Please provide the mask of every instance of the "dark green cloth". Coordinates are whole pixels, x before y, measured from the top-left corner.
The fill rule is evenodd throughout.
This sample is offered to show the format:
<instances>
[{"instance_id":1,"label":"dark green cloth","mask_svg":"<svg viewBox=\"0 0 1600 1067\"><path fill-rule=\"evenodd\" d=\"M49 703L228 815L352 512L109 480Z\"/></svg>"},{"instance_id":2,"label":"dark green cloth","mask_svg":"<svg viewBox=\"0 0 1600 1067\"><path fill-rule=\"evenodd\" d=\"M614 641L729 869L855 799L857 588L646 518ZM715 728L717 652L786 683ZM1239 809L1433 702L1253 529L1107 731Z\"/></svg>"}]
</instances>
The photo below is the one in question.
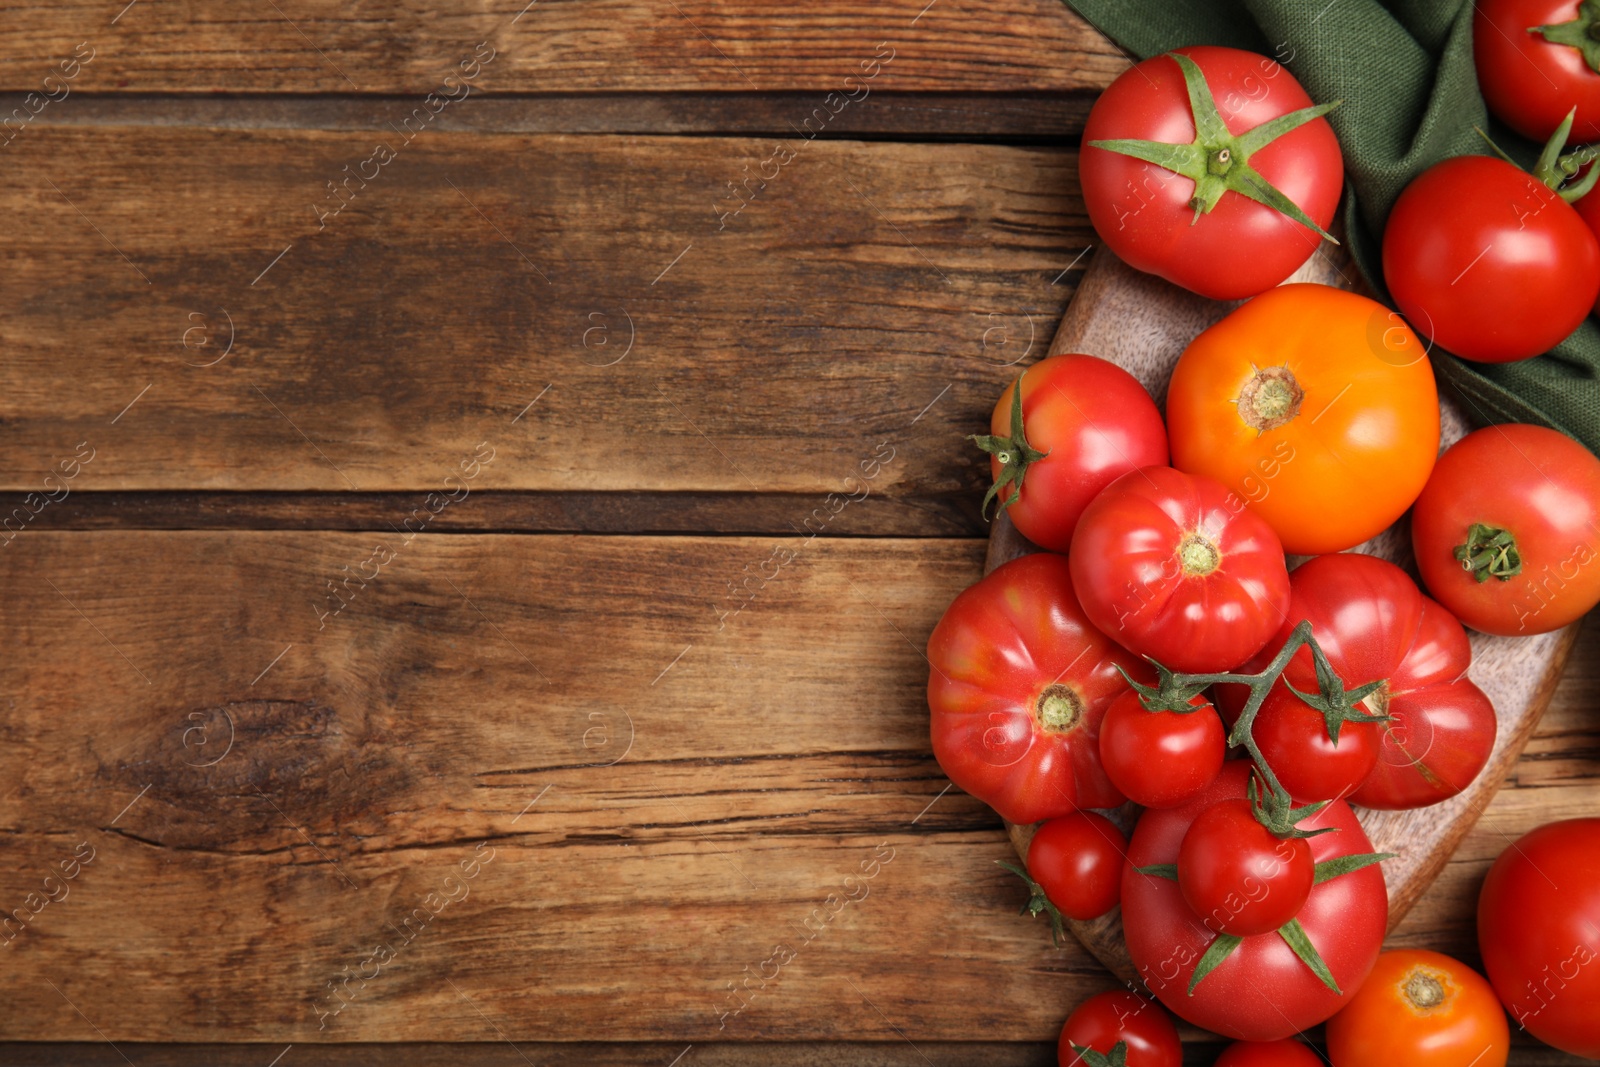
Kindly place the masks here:
<instances>
[{"instance_id":1,"label":"dark green cloth","mask_svg":"<svg viewBox=\"0 0 1600 1067\"><path fill-rule=\"evenodd\" d=\"M1210 44L1244 48L1280 59L1317 102L1345 101L1329 118L1344 150L1347 184L1344 220L1353 258L1372 287L1382 294L1380 240L1389 210L1405 185L1432 164L1453 155L1486 153L1487 148L1473 127L1491 129L1476 80L1471 41L1473 4L1466 0L1096 0L1065 0L1074 10L1141 59L1187 45ZM1592 318L1551 353L1516 363L1496 365L1465 362L1434 349L1436 374L1466 400L1469 412L1480 422L1538 422L1563 430L1600 452L1600 329ZM1495 125L1494 140L1526 163L1536 157L1538 148Z\"/></svg>"}]
</instances>

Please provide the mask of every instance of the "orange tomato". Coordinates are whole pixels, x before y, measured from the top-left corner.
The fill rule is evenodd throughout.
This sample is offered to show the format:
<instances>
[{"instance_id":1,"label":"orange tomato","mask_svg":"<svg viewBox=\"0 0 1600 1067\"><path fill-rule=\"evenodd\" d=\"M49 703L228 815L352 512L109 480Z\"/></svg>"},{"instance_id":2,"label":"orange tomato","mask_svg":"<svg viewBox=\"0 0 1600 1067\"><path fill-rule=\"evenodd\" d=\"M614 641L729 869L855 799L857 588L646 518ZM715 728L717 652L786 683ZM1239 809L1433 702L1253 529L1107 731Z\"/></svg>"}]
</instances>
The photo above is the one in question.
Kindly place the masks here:
<instances>
[{"instance_id":1,"label":"orange tomato","mask_svg":"<svg viewBox=\"0 0 1600 1067\"><path fill-rule=\"evenodd\" d=\"M1428 950L1398 950L1382 953L1368 979L1341 1010L1328 1021L1326 1031L1329 1056L1334 1067L1504 1067L1508 1057L1509 1029L1503 1008L1487 980L1458 960Z\"/></svg>"},{"instance_id":2,"label":"orange tomato","mask_svg":"<svg viewBox=\"0 0 1600 1067\"><path fill-rule=\"evenodd\" d=\"M1282 285L1252 299L1200 335L1186 349L1175 368L1166 400L1172 462L1177 469L1222 481L1276 530L1287 552L1306 555L1343 551L1371 538L1396 521L1422 492L1439 451L1440 421L1436 384L1424 347L1398 314L1365 297L1319 284Z\"/></svg>"}]
</instances>

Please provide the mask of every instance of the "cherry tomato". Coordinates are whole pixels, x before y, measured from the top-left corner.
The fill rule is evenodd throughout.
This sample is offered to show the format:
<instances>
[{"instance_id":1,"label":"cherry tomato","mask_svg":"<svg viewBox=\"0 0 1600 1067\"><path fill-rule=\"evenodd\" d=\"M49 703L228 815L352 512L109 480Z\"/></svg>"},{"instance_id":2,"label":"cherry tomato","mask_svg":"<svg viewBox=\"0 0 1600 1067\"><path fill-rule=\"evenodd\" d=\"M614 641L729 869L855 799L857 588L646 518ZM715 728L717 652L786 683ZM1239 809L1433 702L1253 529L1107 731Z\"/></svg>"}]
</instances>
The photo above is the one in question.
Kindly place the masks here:
<instances>
[{"instance_id":1,"label":"cherry tomato","mask_svg":"<svg viewBox=\"0 0 1600 1067\"><path fill-rule=\"evenodd\" d=\"M1100 727L1099 741L1102 766L1113 785L1129 799L1146 807L1166 808L1182 804L1212 781L1220 769L1226 754L1225 732L1219 714L1203 696L1197 694L1190 702L1194 712L1150 711L1143 706L1138 693L1130 689L1110 704Z\"/></svg>"},{"instance_id":2,"label":"cherry tomato","mask_svg":"<svg viewBox=\"0 0 1600 1067\"><path fill-rule=\"evenodd\" d=\"M1029 845L1025 864L1030 876L1044 891L1050 902L1065 916L1078 920L1095 919L1110 911L1119 901L1121 876L1127 837L1109 820L1098 813L1081 811L1048 820L1038 827Z\"/></svg>"},{"instance_id":3,"label":"cherry tomato","mask_svg":"<svg viewBox=\"0 0 1600 1067\"><path fill-rule=\"evenodd\" d=\"M1568 1053L1600 1060L1600 920L1600 817L1553 822L1524 835L1502 853L1488 872L1479 898L1477 920L1479 946L1490 982L1515 1021L1538 1039Z\"/></svg>"},{"instance_id":4,"label":"cherry tomato","mask_svg":"<svg viewBox=\"0 0 1600 1067\"><path fill-rule=\"evenodd\" d=\"M1468 360L1493 363L1515 361L1543 353L1570 335L1592 310L1600 293L1600 245L1578 213L1543 182L1502 159L1480 156L1451 157L1431 167L1406 187L1390 212L1383 239L1383 273L1391 295L1411 326L1449 351Z\"/></svg>"},{"instance_id":5,"label":"cherry tomato","mask_svg":"<svg viewBox=\"0 0 1600 1067\"><path fill-rule=\"evenodd\" d=\"M1412 517L1412 537L1419 571L1430 592L1464 624L1486 633L1509 636L1537 634L1564 627L1589 611L1600 599L1600 462L1590 451L1562 433L1538 426L1510 424L1485 428L1468 435L1444 453L1418 501Z\"/></svg>"},{"instance_id":6,"label":"cherry tomato","mask_svg":"<svg viewBox=\"0 0 1600 1067\"><path fill-rule=\"evenodd\" d=\"M1085 1061L1077 1049L1088 1048L1107 1056L1119 1042L1126 1045L1126 1067L1181 1067L1182 1059L1180 1041L1174 1024L1163 1009L1153 1002L1130 992L1117 990L1094 995L1075 1009L1064 1026L1058 1044L1059 1067L1082 1067Z\"/></svg>"},{"instance_id":7,"label":"cherry tomato","mask_svg":"<svg viewBox=\"0 0 1600 1067\"><path fill-rule=\"evenodd\" d=\"M1145 667L1088 623L1073 594L1066 560L1057 554L1036 553L1008 562L959 595L934 629L928 644L931 739L936 758L952 782L991 806L1007 821L1027 824L1070 813L1080 807L1116 807L1125 800L1105 776L1099 761L1098 732L1108 705L1129 689L1117 666L1142 675Z\"/></svg>"},{"instance_id":8,"label":"cherry tomato","mask_svg":"<svg viewBox=\"0 0 1600 1067\"><path fill-rule=\"evenodd\" d=\"M1505 1013L1488 982L1465 964L1437 952L1409 949L1382 953L1364 985L1328 1023L1326 1031L1329 1056L1334 1067L1504 1067L1508 1058L1509 1034Z\"/></svg>"},{"instance_id":9,"label":"cherry tomato","mask_svg":"<svg viewBox=\"0 0 1600 1067\"><path fill-rule=\"evenodd\" d=\"M1270 183L1322 230L1330 224L1343 184L1343 166L1338 143L1327 121L1319 116L1257 148L1241 135L1279 117L1313 105L1292 74L1267 57L1236 49L1201 46L1147 59L1120 75L1097 100L1086 123L1079 175L1090 218L1100 237L1123 261L1215 300L1254 296L1282 281L1317 250L1320 233L1247 195L1255 188ZM1237 137L1189 151L1191 177L1103 146L1103 142L1134 140L1158 143L1167 162L1176 162L1172 146L1196 142L1196 120L1177 54L1196 64L1213 102L1205 117ZM1202 191L1192 176L1209 166L1225 171ZM1214 189L1221 197L1197 217L1194 202Z\"/></svg>"},{"instance_id":10,"label":"cherry tomato","mask_svg":"<svg viewBox=\"0 0 1600 1067\"><path fill-rule=\"evenodd\" d=\"M1167 408L1173 467L1222 482L1275 529L1287 553L1308 554L1341 551L1373 537L1398 519L1421 492L1439 450L1439 410L1433 374L1421 344L1394 312L1364 297L1322 285L1290 284L1256 297L1199 335L1179 358L1167 393Z\"/></svg>"},{"instance_id":11,"label":"cherry tomato","mask_svg":"<svg viewBox=\"0 0 1600 1067\"><path fill-rule=\"evenodd\" d=\"M1521 134L1543 144L1573 107L1577 108L1572 140L1585 143L1600 138L1600 77L1587 57L1596 54L1590 19L1576 0L1476 0L1473 27L1474 54L1480 89L1493 115ZM1582 48L1560 42L1564 37L1584 41ZM1556 40L1534 30L1546 26Z\"/></svg>"},{"instance_id":12,"label":"cherry tomato","mask_svg":"<svg viewBox=\"0 0 1600 1067\"><path fill-rule=\"evenodd\" d=\"M1279 839L1257 820L1248 799L1221 800L1199 814L1184 835L1177 862L1177 880L1185 901L1215 932L1243 937L1275 931L1295 917L1306 902L1314 881L1314 862L1306 838Z\"/></svg>"},{"instance_id":13,"label":"cherry tomato","mask_svg":"<svg viewBox=\"0 0 1600 1067\"><path fill-rule=\"evenodd\" d=\"M1467 676L1472 650L1462 626L1436 603L1422 595L1410 578L1394 564L1363 554L1347 553L1313 558L1291 574L1291 605L1284 629L1246 669L1259 669L1301 620L1310 620L1314 635L1347 690L1381 679L1385 683L1359 704L1367 712L1392 717L1379 725L1344 722L1339 744L1365 745L1364 732L1370 731L1377 744L1376 762L1348 799L1365 807L1396 809L1426 806L1457 794L1477 777L1493 749L1497 726L1491 701ZM1285 682L1308 694L1318 689L1311 651L1306 647L1292 659L1256 721L1253 732L1269 764L1292 795L1308 800L1341 793L1353 778L1358 757L1339 755L1339 764L1315 765L1309 753L1320 750L1325 762L1335 754L1330 744L1306 745L1321 718L1282 690ZM1232 715L1242 703L1237 687L1218 687L1218 704Z\"/></svg>"},{"instance_id":14,"label":"cherry tomato","mask_svg":"<svg viewBox=\"0 0 1600 1067\"><path fill-rule=\"evenodd\" d=\"M1376 723L1342 722L1337 742L1331 737L1323 716L1281 685L1268 693L1253 725L1252 734L1265 759L1285 789L1299 802L1349 798L1372 772L1378 763L1380 738Z\"/></svg>"},{"instance_id":15,"label":"cherry tomato","mask_svg":"<svg viewBox=\"0 0 1600 1067\"><path fill-rule=\"evenodd\" d=\"M1271 1042L1236 1042L1230 1045L1216 1061L1215 1067L1324 1067L1324 1060L1309 1046L1290 1038Z\"/></svg>"},{"instance_id":16,"label":"cherry tomato","mask_svg":"<svg viewBox=\"0 0 1600 1067\"><path fill-rule=\"evenodd\" d=\"M1277 931L1243 938L1222 962L1187 992L1196 965L1218 937L1186 902L1177 882L1136 868L1175 864L1190 826L1201 813L1218 801L1245 797L1250 772L1248 761L1230 761L1207 789L1181 808L1143 811L1131 838L1122 886L1122 920L1131 961L1143 982L1171 1011L1196 1025L1238 1040L1270 1041L1288 1037L1328 1018L1361 985L1379 952L1387 920L1387 898L1380 866L1367 866L1314 885L1296 918L1342 992L1336 993L1321 982ZM1307 838L1314 862L1371 851L1370 843L1347 803L1335 801L1299 825L1306 830L1330 826L1338 831Z\"/></svg>"},{"instance_id":17,"label":"cherry tomato","mask_svg":"<svg viewBox=\"0 0 1600 1067\"><path fill-rule=\"evenodd\" d=\"M1127 472L1146 465L1165 465L1168 455L1166 432L1159 412L1148 392L1126 370L1098 357L1068 354L1047 358L1028 368L1021 377L1023 441L1017 439L1013 427L1015 381L1002 392L991 417L991 437L978 441L990 457L995 497L1003 506L1015 492L1018 498L1006 508L1016 529L1038 546L1065 553L1083 509L1105 487Z\"/></svg>"},{"instance_id":18,"label":"cherry tomato","mask_svg":"<svg viewBox=\"0 0 1600 1067\"><path fill-rule=\"evenodd\" d=\"M1091 623L1132 651L1178 671L1197 673L1227 671L1253 656L1278 629L1288 606L1289 582L1282 545L1270 526L1220 483L1165 467L1149 467L1125 474L1099 494L1083 512L1068 555L1075 591Z\"/></svg>"}]
</instances>

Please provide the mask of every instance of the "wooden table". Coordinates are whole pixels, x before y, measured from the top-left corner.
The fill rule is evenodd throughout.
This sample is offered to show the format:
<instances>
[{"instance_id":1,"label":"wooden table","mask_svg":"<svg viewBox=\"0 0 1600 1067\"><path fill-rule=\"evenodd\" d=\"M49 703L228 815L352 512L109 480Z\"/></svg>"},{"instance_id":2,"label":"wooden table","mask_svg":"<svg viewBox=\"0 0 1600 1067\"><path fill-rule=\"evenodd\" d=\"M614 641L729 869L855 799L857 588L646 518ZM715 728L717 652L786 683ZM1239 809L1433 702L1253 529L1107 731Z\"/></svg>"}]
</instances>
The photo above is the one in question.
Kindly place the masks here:
<instances>
[{"instance_id":1,"label":"wooden table","mask_svg":"<svg viewBox=\"0 0 1600 1067\"><path fill-rule=\"evenodd\" d=\"M1074 144L1090 101L1126 61L1055 0L816 2L591 0L428 5L289 0L179 4L68 1L0 10L4 227L0 243L0 449L6 519L0 561L0 902L11 914L0 953L0 1059L7 1063L368 1064L1048 1063L1067 1010L1108 980L1087 955L1019 917L1000 822L941 775L926 741L922 645L945 604L980 572L982 466L968 446L1003 382L1046 346L1094 239L1078 196ZM1537 738L1454 862L1393 940L1473 956L1472 899L1486 865L1517 833L1600 805L1600 632L1590 628ZM1524 1042L1516 1062L1566 1062Z\"/></svg>"}]
</instances>

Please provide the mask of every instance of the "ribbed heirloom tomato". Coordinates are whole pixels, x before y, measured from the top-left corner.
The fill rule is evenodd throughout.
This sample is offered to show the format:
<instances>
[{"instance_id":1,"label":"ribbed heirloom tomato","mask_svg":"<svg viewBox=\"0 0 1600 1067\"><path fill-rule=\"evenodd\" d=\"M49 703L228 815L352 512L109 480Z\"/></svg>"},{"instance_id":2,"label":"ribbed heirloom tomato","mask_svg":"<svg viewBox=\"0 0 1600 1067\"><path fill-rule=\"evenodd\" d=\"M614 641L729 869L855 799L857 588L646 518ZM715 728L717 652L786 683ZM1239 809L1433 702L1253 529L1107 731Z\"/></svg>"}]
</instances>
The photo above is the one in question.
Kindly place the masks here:
<instances>
[{"instance_id":1,"label":"ribbed heirloom tomato","mask_svg":"<svg viewBox=\"0 0 1600 1067\"><path fill-rule=\"evenodd\" d=\"M986 803L1010 823L1033 823L1087 807L1116 807L1124 800L1102 770L1098 749L1098 730L1108 705L1129 688L1117 666L1143 676L1147 669L1088 622L1073 593L1066 558L1050 553L1034 553L1007 563L958 595L934 629L928 643L930 727L934 754L952 782Z\"/></svg>"},{"instance_id":2,"label":"ribbed heirloom tomato","mask_svg":"<svg viewBox=\"0 0 1600 1067\"><path fill-rule=\"evenodd\" d=\"M990 436L974 438L989 455L994 483L985 500L986 511L992 499L1006 509L1016 529L1037 546L1066 552L1081 512L1102 489L1123 474L1138 467L1168 462L1167 438L1161 416L1148 392L1126 370L1096 356L1070 354L1050 357L1030 366L1021 376L1021 405L1016 407L1016 381L1006 387L993 410Z\"/></svg>"},{"instance_id":3,"label":"ribbed heirloom tomato","mask_svg":"<svg viewBox=\"0 0 1600 1067\"><path fill-rule=\"evenodd\" d=\"M1327 286L1291 283L1257 296L1199 335L1180 357L1168 390L1167 411L1173 467L1222 482L1271 525L1289 554L1339 552L1377 535L1401 516L1424 486L1438 451L1440 424L1435 380L1421 343L1396 313L1369 299Z\"/></svg>"},{"instance_id":4,"label":"ribbed heirloom tomato","mask_svg":"<svg viewBox=\"0 0 1600 1067\"><path fill-rule=\"evenodd\" d=\"M1279 628L1288 604L1289 579L1281 543L1271 527L1218 482L1165 467L1147 467L1122 476L1094 498L1081 517L1068 555L1075 590L1091 622L1126 647L1173 670L1196 673L1227 671L1254 655Z\"/></svg>"}]
</instances>

